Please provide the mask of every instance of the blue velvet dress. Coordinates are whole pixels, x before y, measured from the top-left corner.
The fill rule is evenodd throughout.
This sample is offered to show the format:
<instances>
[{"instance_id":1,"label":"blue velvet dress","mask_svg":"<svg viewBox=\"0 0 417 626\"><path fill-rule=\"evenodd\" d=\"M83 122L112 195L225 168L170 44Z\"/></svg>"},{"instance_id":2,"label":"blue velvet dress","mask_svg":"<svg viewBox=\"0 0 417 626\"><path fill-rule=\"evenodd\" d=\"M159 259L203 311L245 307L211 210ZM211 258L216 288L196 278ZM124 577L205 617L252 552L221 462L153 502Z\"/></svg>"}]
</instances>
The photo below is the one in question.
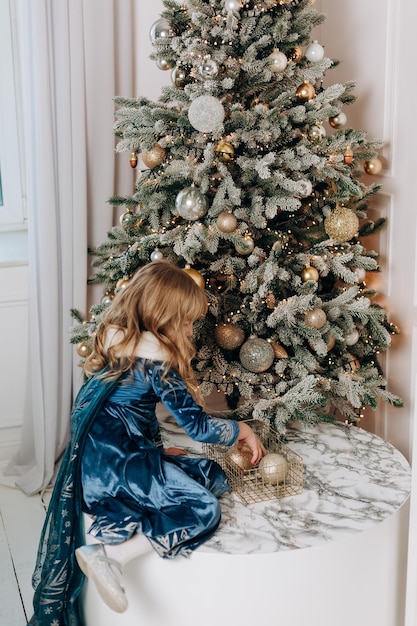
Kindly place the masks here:
<instances>
[{"instance_id":1,"label":"blue velvet dress","mask_svg":"<svg viewBox=\"0 0 417 626\"><path fill-rule=\"evenodd\" d=\"M103 542L115 543L124 541L136 532L144 533L161 556L168 557L187 553L208 539L218 527L220 512L217 497L228 488L226 477L218 465L205 458L169 456L164 453L155 408L160 399L190 437L198 441L232 445L239 434L238 423L209 416L194 401L181 378L174 372L165 372L152 335L138 357L133 375L128 374L117 380L104 379L99 375L91 376L80 389L72 409L70 439L59 468L41 534L32 582L34 587L33 614L29 622L30 626L83 626L84 622L80 598L84 577L75 559L75 549L85 543L82 510L95 518L90 531Z\"/></svg>"},{"instance_id":2,"label":"blue velvet dress","mask_svg":"<svg viewBox=\"0 0 417 626\"><path fill-rule=\"evenodd\" d=\"M217 498L228 490L227 478L219 465L206 458L168 455L164 453L155 405L160 401L190 437L196 441L232 445L238 436L239 428L236 422L210 416L195 402L179 375L173 371L166 372L161 362L138 357L133 375L125 375L110 396L90 427L84 446L81 464L84 511L93 516L94 520L89 532L104 543L118 543L124 541L137 532L144 533L160 556L170 558L180 553L186 554L208 539L216 529L220 520L220 508Z\"/></svg>"}]
</instances>

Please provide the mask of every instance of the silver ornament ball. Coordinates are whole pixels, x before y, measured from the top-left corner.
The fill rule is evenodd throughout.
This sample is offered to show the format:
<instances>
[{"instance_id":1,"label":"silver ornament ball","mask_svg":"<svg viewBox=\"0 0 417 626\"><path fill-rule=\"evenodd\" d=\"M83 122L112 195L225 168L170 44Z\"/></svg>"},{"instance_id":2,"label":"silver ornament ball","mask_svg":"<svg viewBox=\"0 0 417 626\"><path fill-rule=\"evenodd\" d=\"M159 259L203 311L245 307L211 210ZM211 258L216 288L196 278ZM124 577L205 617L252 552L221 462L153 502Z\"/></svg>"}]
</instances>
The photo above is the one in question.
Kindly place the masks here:
<instances>
[{"instance_id":1,"label":"silver ornament ball","mask_svg":"<svg viewBox=\"0 0 417 626\"><path fill-rule=\"evenodd\" d=\"M151 254L150 256L150 260L153 262L159 261L163 259L164 258L163 254L160 250L156 248Z\"/></svg>"},{"instance_id":2,"label":"silver ornament ball","mask_svg":"<svg viewBox=\"0 0 417 626\"><path fill-rule=\"evenodd\" d=\"M178 214L185 219L192 221L194 221L204 216L208 209L208 199L199 189L194 186L187 187L178 193L175 202L175 206Z\"/></svg>"},{"instance_id":3,"label":"silver ornament ball","mask_svg":"<svg viewBox=\"0 0 417 626\"><path fill-rule=\"evenodd\" d=\"M284 482L288 473L288 461L283 455L276 453L269 453L262 458L258 466L260 474L264 483L274 485Z\"/></svg>"},{"instance_id":4,"label":"silver ornament ball","mask_svg":"<svg viewBox=\"0 0 417 626\"><path fill-rule=\"evenodd\" d=\"M175 30L171 22L164 18L160 18L153 23L150 29L150 33L149 34L151 42L154 43L158 39L167 39L175 35Z\"/></svg>"},{"instance_id":5,"label":"silver ornament ball","mask_svg":"<svg viewBox=\"0 0 417 626\"><path fill-rule=\"evenodd\" d=\"M225 0L224 3L224 8L228 11L238 12L241 8L241 4L240 0Z\"/></svg>"},{"instance_id":6,"label":"silver ornament ball","mask_svg":"<svg viewBox=\"0 0 417 626\"><path fill-rule=\"evenodd\" d=\"M215 61L210 58L206 58L203 62L199 67L199 72L202 77L207 78L212 78L216 77L219 71L218 65Z\"/></svg>"}]
</instances>

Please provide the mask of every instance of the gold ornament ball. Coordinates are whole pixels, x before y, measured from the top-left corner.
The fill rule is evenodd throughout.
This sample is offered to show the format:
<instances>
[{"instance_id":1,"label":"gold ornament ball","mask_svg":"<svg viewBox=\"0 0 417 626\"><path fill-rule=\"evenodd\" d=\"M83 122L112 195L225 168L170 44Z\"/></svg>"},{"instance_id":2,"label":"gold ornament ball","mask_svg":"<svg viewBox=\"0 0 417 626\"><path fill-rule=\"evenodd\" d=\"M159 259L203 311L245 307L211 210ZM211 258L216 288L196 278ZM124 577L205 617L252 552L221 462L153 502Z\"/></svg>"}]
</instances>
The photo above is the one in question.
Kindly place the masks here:
<instances>
[{"instance_id":1,"label":"gold ornament ball","mask_svg":"<svg viewBox=\"0 0 417 626\"><path fill-rule=\"evenodd\" d=\"M296 46L288 52L288 59L296 63L300 61L303 55L303 51L301 47L300 46Z\"/></svg>"},{"instance_id":2,"label":"gold ornament ball","mask_svg":"<svg viewBox=\"0 0 417 626\"><path fill-rule=\"evenodd\" d=\"M242 470L246 471L251 470L254 466L251 461L253 455L252 451L249 446L245 444L239 449L236 443L226 452L224 457L226 461L233 464L238 466Z\"/></svg>"},{"instance_id":3,"label":"gold ornament ball","mask_svg":"<svg viewBox=\"0 0 417 626\"><path fill-rule=\"evenodd\" d=\"M251 254L254 248L254 241L250 235L245 235L240 241L235 244L235 250L240 254L245 256Z\"/></svg>"},{"instance_id":4,"label":"gold ornament ball","mask_svg":"<svg viewBox=\"0 0 417 626\"><path fill-rule=\"evenodd\" d=\"M379 158L375 158L370 160L369 160L364 163L364 168L365 172L369 175L377 175L381 172L382 168L382 163Z\"/></svg>"},{"instance_id":5,"label":"gold ornament ball","mask_svg":"<svg viewBox=\"0 0 417 626\"><path fill-rule=\"evenodd\" d=\"M360 337L358 330L355 327L353 330L348 333L345 337L345 342L347 346L351 346L356 344L358 341Z\"/></svg>"},{"instance_id":6,"label":"gold ornament ball","mask_svg":"<svg viewBox=\"0 0 417 626\"><path fill-rule=\"evenodd\" d=\"M303 282L306 282L311 280L316 281L318 281L319 277L319 273L316 268L309 266L308 266L302 270L301 275Z\"/></svg>"},{"instance_id":7,"label":"gold ornament ball","mask_svg":"<svg viewBox=\"0 0 417 626\"><path fill-rule=\"evenodd\" d=\"M174 86L180 89L183 89L187 83L188 79L188 75L185 69L181 67L176 67L172 70L171 75L171 79Z\"/></svg>"},{"instance_id":8,"label":"gold ornament ball","mask_svg":"<svg viewBox=\"0 0 417 626\"><path fill-rule=\"evenodd\" d=\"M326 343L328 353L335 345L335 336L330 333L324 337Z\"/></svg>"},{"instance_id":9,"label":"gold ornament ball","mask_svg":"<svg viewBox=\"0 0 417 626\"><path fill-rule=\"evenodd\" d=\"M157 143L155 143L153 147L149 150L143 151L141 155L142 156L142 160L146 167L152 169L162 163L166 155L166 150Z\"/></svg>"},{"instance_id":10,"label":"gold ornament ball","mask_svg":"<svg viewBox=\"0 0 417 626\"><path fill-rule=\"evenodd\" d=\"M345 113L344 112L340 112L339 114L330 118L329 119L329 124L332 128L337 129L339 129L346 125L347 121L347 117Z\"/></svg>"},{"instance_id":11,"label":"gold ornament ball","mask_svg":"<svg viewBox=\"0 0 417 626\"><path fill-rule=\"evenodd\" d=\"M226 163L230 162L234 160L234 147L229 143L225 141L220 141L215 148L215 153L222 161Z\"/></svg>"},{"instance_id":12,"label":"gold ornament ball","mask_svg":"<svg viewBox=\"0 0 417 626\"><path fill-rule=\"evenodd\" d=\"M312 328L320 329L324 326L327 320L327 317L324 311L318 307L314 307L313 309L305 313L305 318L306 324Z\"/></svg>"},{"instance_id":13,"label":"gold ornament ball","mask_svg":"<svg viewBox=\"0 0 417 626\"><path fill-rule=\"evenodd\" d=\"M324 221L324 225L325 231L329 237L341 243L348 241L358 234L359 226L359 219L353 211L347 208L338 206Z\"/></svg>"},{"instance_id":14,"label":"gold ornament ball","mask_svg":"<svg viewBox=\"0 0 417 626\"><path fill-rule=\"evenodd\" d=\"M189 267L185 267L183 271L185 271L201 289L205 289L205 280L203 276L198 271L193 268Z\"/></svg>"},{"instance_id":15,"label":"gold ornament ball","mask_svg":"<svg viewBox=\"0 0 417 626\"><path fill-rule=\"evenodd\" d=\"M273 485L277 485L285 481L288 473L288 461L282 454L274 453L269 453L264 456L259 463L259 472L264 483Z\"/></svg>"},{"instance_id":16,"label":"gold ornament ball","mask_svg":"<svg viewBox=\"0 0 417 626\"><path fill-rule=\"evenodd\" d=\"M81 358L85 358L89 356L91 354L92 350L88 343L87 343L83 341L76 345L76 349L77 353Z\"/></svg>"},{"instance_id":17,"label":"gold ornament ball","mask_svg":"<svg viewBox=\"0 0 417 626\"><path fill-rule=\"evenodd\" d=\"M117 281L115 291L118 291L125 288L128 284L129 282L129 278L127 277L123 277L125 278L122 278Z\"/></svg>"},{"instance_id":18,"label":"gold ornament ball","mask_svg":"<svg viewBox=\"0 0 417 626\"><path fill-rule=\"evenodd\" d=\"M233 350L241 346L245 339L245 334L242 328L231 323L225 323L217 326L215 330L215 339L218 345L223 348L227 350Z\"/></svg>"},{"instance_id":19,"label":"gold ornament ball","mask_svg":"<svg viewBox=\"0 0 417 626\"><path fill-rule=\"evenodd\" d=\"M274 351L275 358L284 359L288 358L288 353L284 347L279 344L275 342L271 342L271 345Z\"/></svg>"},{"instance_id":20,"label":"gold ornament ball","mask_svg":"<svg viewBox=\"0 0 417 626\"><path fill-rule=\"evenodd\" d=\"M300 101L305 102L312 100L316 96L315 90L312 84L308 81L304 81L296 90L296 96Z\"/></svg>"},{"instance_id":21,"label":"gold ornament ball","mask_svg":"<svg viewBox=\"0 0 417 626\"><path fill-rule=\"evenodd\" d=\"M237 227L237 220L233 213L229 212L221 212L217 218L216 223L217 227L221 232L225 233L229 233L235 231Z\"/></svg>"}]
</instances>

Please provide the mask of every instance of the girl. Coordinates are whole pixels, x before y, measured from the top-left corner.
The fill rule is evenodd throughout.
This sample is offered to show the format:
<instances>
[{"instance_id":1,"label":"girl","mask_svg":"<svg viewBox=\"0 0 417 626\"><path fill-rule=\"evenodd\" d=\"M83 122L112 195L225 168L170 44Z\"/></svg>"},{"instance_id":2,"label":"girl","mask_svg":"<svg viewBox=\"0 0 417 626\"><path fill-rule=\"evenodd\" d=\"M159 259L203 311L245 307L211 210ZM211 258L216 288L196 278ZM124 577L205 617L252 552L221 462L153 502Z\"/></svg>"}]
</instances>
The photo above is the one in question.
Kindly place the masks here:
<instances>
[{"instance_id":1,"label":"girl","mask_svg":"<svg viewBox=\"0 0 417 626\"><path fill-rule=\"evenodd\" d=\"M203 411L191 365L194 349L192 344L193 322L206 314L207 303L204 293L185 271L167 262L158 261L141 268L124 289L120 291L105 314L95 337L93 350L85 364L85 372L89 377L77 397L71 416L71 439L57 479L43 530L34 577L35 592L33 625L82 624L78 598L83 580L80 570L94 582L104 602L115 611L122 612L127 609L127 600L121 582L122 565L153 548L164 559L188 554L212 536L220 523L220 506L217 498L228 490L227 479L222 469L213 461L203 458L189 458L182 449L163 449L155 408L160 400L182 428L193 440L230 446L237 441L239 446L248 445L252 451L252 463L257 463L265 453L262 443L246 423L212 417ZM89 532L97 542L85 546L81 520L82 511L94 518Z\"/></svg>"}]
</instances>

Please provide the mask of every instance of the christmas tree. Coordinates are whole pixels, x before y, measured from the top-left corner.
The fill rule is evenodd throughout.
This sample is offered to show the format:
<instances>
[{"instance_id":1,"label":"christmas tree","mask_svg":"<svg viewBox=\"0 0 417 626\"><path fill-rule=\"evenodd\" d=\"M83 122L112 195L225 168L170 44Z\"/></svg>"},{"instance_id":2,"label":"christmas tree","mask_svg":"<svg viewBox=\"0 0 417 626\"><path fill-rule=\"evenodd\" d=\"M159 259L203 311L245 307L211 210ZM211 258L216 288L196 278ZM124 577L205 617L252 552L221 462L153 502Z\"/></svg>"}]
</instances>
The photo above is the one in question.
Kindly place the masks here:
<instances>
[{"instance_id":1,"label":"christmas tree","mask_svg":"<svg viewBox=\"0 0 417 626\"><path fill-rule=\"evenodd\" d=\"M206 292L209 306L206 318L195 325L196 371L204 396L216 390L225 394L232 418L258 418L283 433L289 420L297 419L307 424L339 418L356 424L364 407L375 408L380 399L400 406L400 400L388 391L376 355L387 348L396 329L366 283L366 272L379 272L377 252L365 249L366 236L382 226L383 221L373 222L367 217L368 204L380 186L363 182L366 174L379 174L378 142L368 140L365 132L348 128L345 109L354 99L354 84L331 84L326 75L337 62L325 57L323 45L312 38L312 30L326 18L305 0L164 0L164 11L150 30L156 66L171 72L172 85L164 88L158 100L117 98L115 132L119 140L116 150L129 152L131 168L139 165L135 189L130 197L113 197L110 202L123 210L119 223L93 252L95 272L91 282L104 284L105 295L86 321L76 310L73 315L79 322L71 332L81 357L89 353L91 339L102 312L140 266L163 258L183 268Z\"/></svg>"}]
</instances>

